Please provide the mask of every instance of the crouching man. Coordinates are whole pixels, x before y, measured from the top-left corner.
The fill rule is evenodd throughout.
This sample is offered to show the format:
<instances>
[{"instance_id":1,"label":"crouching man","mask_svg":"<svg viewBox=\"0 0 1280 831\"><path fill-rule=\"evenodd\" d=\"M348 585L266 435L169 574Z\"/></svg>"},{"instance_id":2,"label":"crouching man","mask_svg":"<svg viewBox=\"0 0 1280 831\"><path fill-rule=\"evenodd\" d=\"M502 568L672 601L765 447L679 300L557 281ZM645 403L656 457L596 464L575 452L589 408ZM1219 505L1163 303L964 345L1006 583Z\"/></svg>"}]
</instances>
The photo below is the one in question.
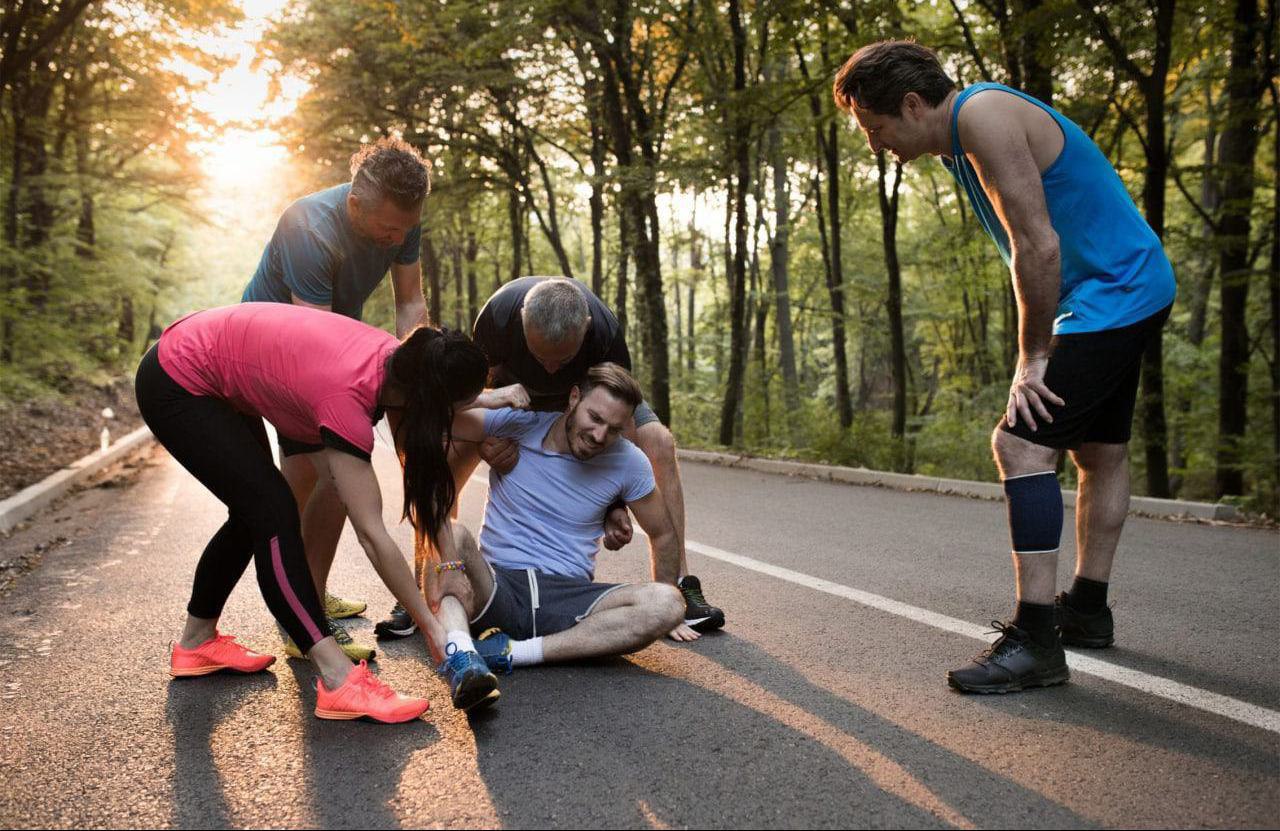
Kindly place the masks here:
<instances>
[{"instance_id":1,"label":"crouching man","mask_svg":"<svg viewBox=\"0 0 1280 831\"><path fill-rule=\"evenodd\" d=\"M679 542L647 456L622 436L643 396L637 382L617 364L597 364L570 393L568 408L562 414L506 409L464 411L456 416L453 427L454 441L481 441L488 437L510 438L519 444L520 462L506 475L490 471L490 490L478 543L466 530L456 526L456 542L474 597L472 631L483 633L476 647L495 670L510 671L513 667L635 652L668 633L679 640L697 636L680 634L686 602L675 585L679 569ZM593 583L595 563L607 510L621 499L649 537L653 582L634 584Z\"/></svg>"}]
</instances>

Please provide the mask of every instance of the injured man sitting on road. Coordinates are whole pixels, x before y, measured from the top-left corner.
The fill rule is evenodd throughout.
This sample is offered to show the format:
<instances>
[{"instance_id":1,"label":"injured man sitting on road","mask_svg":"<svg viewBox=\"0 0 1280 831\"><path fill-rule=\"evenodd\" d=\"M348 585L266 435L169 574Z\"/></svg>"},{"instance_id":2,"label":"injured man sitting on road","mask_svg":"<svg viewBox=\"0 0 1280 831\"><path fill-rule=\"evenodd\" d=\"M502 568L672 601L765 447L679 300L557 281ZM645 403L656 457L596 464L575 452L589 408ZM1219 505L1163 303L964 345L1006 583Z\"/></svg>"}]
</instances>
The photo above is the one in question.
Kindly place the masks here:
<instances>
[{"instance_id":1,"label":"injured man sitting on road","mask_svg":"<svg viewBox=\"0 0 1280 831\"><path fill-rule=\"evenodd\" d=\"M482 441L486 436L512 438L519 444L520 460L507 475L490 471L489 494L478 544L465 528L455 523L455 541L472 594L471 631L483 633L476 646L494 671L510 672L513 667L627 653L641 649L668 633L676 640L693 640L699 635L683 623L685 600L675 585L680 561L677 537L645 454L621 435L643 397L638 383L617 364L605 363L593 367L571 392L565 413L499 409L471 409L457 414L452 427L455 441ZM607 510L624 502L649 538L654 582L625 584L593 583L595 561ZM460 564L437 565L447 573Z\"/></svg>"}]
</instances>

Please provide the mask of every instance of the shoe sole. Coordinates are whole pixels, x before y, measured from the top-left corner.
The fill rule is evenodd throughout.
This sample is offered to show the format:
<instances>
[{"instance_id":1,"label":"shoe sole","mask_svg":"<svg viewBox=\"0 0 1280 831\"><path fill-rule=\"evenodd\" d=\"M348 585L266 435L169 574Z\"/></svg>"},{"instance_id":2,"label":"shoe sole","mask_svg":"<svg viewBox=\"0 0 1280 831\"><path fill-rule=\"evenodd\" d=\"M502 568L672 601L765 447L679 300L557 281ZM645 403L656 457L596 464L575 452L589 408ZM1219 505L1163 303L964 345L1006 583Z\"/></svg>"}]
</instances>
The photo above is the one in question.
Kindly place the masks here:
<instances>
[{"instance_id":1,"label":"shoe sole","mask_svg":"<svg viewBox=\"0 0 1280 831\"><path fill-rule=\"evenodd\" d=\"M963 693L986 694L1003 694L1036 688L1060 685L1069 681L1070 676L1068 668L1063 668L1061 672L1056 672L1048 676L995 685L976 686L963 684L956 681L949 673L947 678L948 684L954 689Z\"/></svg>"},{"instance_id":2,"label":"shoe sole","mask_svg":"<svg viewBox=\"0 0 1280 831\"><path fill-rule=\"evenodd\" d=\"M477 708L490 706L497 701L500 696L496 677L491 672L487 675L479 676L473 681L459 688L458 692L453 696L452 701L454 707L465 712Z\"/></svg>"},{"instance_id":3,"label":"shoe sole","mask_svg":"<svg viewBox=\"0 0 1280 831\"><path fill-rule=\"evenodd\" d=\"M362 607L357 611L350 611L346 613L336 613L336 610L332 610L326 609L326 616L335 620L347 619L363 615L367 608L367 607Z\"/></svg>"},{"instance_id":4,"label":"shoe sole","mask_svg":"<svg viewBox=\"0 0 1280 831\"><path fill-rule=\"evenodd\" d=\"M407 637L413 635L417 630L416 624L408 629L396 629L388 627L380 628L375 628L375 636L379 639L397 639Z\"/></svg>"},{"instance_id":5,"label":"shoe sole","mask_svg":"<svg viewBox=\"0 0 1280 831\"><path fill-rule=\"evenodd\" d=\"M429 706L416 715L393 719L381 718L375 715L361 712L335 711L323 710L317 706L314 713L317 718L328 720L342 720L346 721L363 719L384 724L402 723L417 720L429 710Z\"/></svg>"},{"instance_id":6,"label":"shoe sole","mask_svg":"<svg viewBox=\"0 0 1280 831\"><path fill-rule=\"evenodd\" d=\"M171 667L170 672L171 677L178 678L203 676L223 671L239 674L255 674L266 670L272 664L268 664L261 669L255 670L240 669L226 665L217 665L189 668L175 668Z\"/></svg>"},{"instance_id":7,"label":"shoe sole","mask_svg":"<svg viewBox=\"0 0 1280 831\"><path fill-rule=\"evenodd\" d=\"M1114 643L1114 635L1087 637L1083 636L1079 637L1069 637L1065 635L1062 638L1062 643L1064 647L1072 647L1092 649L1101 649L1111 647Z\"/></svg>"}]
</instances>

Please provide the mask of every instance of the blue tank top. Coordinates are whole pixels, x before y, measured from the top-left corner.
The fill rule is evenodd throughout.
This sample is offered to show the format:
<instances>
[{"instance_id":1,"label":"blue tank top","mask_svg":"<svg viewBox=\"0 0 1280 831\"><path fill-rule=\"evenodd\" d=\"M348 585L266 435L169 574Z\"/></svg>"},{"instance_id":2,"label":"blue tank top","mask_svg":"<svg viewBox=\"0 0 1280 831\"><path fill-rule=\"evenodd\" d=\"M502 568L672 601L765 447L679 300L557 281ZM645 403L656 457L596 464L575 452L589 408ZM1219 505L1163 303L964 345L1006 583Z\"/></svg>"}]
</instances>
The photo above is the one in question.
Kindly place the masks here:
<instances>
[{"instance_id":1,"label":"blue tank top","mask_svg":"<svg viewBox=\"0 0 1280 831\"><path fill-rule=\"evenodd\" d=\"M1007 266L1012 261L1008 237L960 143L958 111L974 93L995 89L1021 97L1050 114L1064 134L1064 144L1059 156L1041 175L1050 221L1060 240L1061 284L1053 334L1092 332L1123 327L1149 317L1172 303L1176 290L1173 272L1159 239L1138 210L1115 169L1088 135L1068 118L1029 95L996 83L981 83L966 88L955 98L951 118L952 157L942 161L967 193L977 217L995 243Z\"/></svg>"}]
</instances>

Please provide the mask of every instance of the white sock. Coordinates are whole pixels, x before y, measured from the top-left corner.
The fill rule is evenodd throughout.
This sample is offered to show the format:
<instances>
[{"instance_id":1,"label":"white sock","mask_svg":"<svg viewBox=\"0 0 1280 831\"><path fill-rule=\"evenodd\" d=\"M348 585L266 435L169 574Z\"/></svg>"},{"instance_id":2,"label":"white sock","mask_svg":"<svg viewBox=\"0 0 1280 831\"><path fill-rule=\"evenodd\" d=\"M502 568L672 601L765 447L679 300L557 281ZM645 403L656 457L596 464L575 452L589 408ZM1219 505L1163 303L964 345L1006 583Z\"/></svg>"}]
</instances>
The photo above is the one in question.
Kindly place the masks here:
<instances>
[{"instance_id":1,"label":"white sock","mask_svg":"<svg viewBox=\"0 0 1280 831\"><path fill-rule=\"evenodd\" d=\"M541 664L544 660L543 651L543 637L537 637L526 640L512 640L511 645L511 653L512 665L516 667Z\"/></svg>"},{"instance_id":2,"label":"white sock","mask_svg":"<svg viewBox=\"0 0 1280 831\"><path fill-rule=\"evenodd\" d=\"M474 643L468 632L464 631L456 630L454 631L448 631L446 635L446 656L459 652L475 651Z\"/></svg>"}]
</instances>

